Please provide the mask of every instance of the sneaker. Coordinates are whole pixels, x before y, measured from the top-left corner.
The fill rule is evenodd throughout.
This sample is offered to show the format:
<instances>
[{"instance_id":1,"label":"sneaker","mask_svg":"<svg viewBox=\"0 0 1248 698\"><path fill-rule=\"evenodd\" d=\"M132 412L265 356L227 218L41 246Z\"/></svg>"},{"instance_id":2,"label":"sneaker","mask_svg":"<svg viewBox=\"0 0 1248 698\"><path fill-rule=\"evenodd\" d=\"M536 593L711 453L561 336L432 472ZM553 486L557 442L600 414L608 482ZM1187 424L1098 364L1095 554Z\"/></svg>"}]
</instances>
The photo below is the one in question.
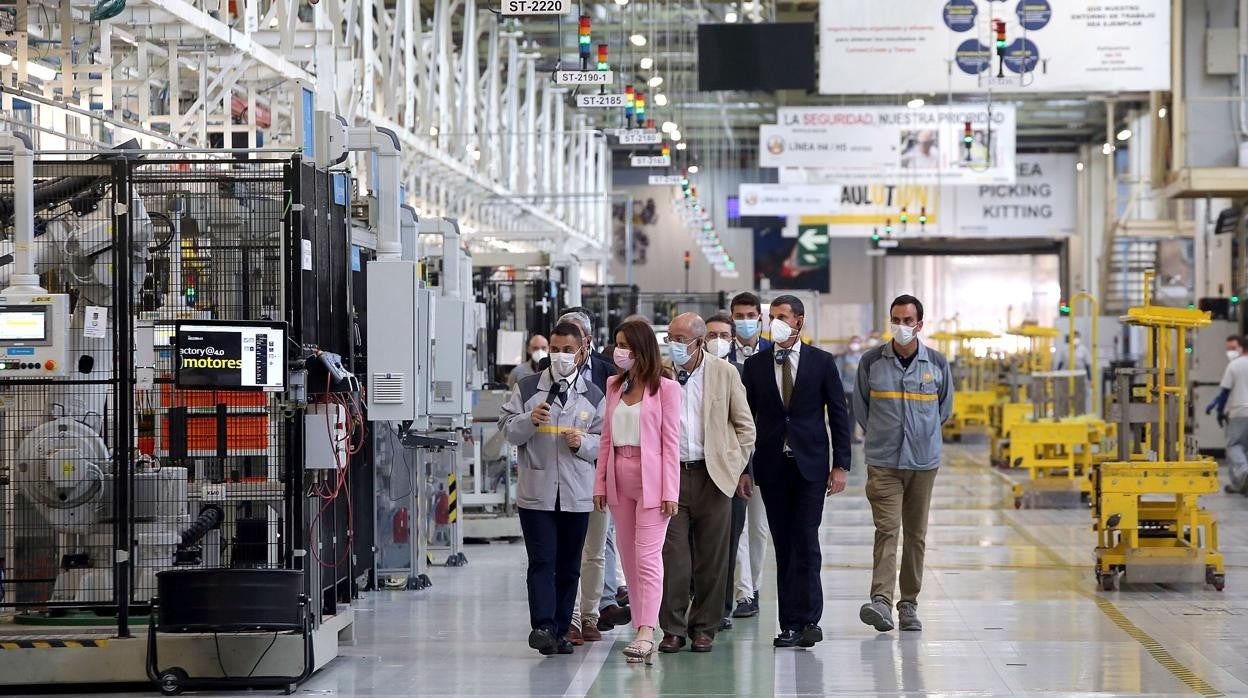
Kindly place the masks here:
<instances>
[{"instance_id":1,"label":"sneaker","mask_svg":"<svg viewBox=\"0 0 1248 698\"><path fill-rule=\"evenodd\" d=\"M917 613L917 605L911 602L902 602L897 605L898 617L898 626L901 631L922 631L922 625Z\"/></svg>"},{"instance_id":2,"label":"sneaker","mask_svg":"<svg viewBox=\"0 0 1248 698\"><path fill-rule=\"evenodd\" d=\"M753 599L738 600L737 605L732 613L732 618L748 618L757 616L759 611Z\"/></svg>"},{"instance_id":3,"label":"sneaker","mask_svg":"<svg viewBox=\"0 0 1248 698\"><path fill-rule=\"evenodd\" d=\"M894 626L891 616L891 609L884 597L876 596L871 603L865 604L860 608L860 618L864 623L873 627L878 631L883 632L894 630Z\"/></svg>"}]
</instances>

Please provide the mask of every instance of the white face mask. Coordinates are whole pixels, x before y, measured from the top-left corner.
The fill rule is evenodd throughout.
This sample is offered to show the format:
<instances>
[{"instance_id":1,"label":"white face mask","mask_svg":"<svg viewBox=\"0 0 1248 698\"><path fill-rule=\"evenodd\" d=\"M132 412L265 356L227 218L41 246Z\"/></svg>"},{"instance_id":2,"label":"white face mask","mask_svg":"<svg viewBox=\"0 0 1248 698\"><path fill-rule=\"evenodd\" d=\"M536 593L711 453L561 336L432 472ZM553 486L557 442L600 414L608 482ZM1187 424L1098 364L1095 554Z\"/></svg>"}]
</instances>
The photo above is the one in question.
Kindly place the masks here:
<instances>
[{"instance_id":1,"label":"white face mask","mask_svg":"<svg viewBox=\"0 0 1248 698\"><path fill-rule=\"evenodd\" d=\"M557 352L550 355L550 363L551 369L555 376L562 378L569 378L575 373L577 366L576 353L567 353Z\"/></svg>"},{"instance_id":2,"label":"white face mask","mask_svg":"<svg viewBox=\"0 0 1248 698\"><path fill-rule=\"evenodd\" d=\"M531 353L531 360L536 363L539 363L549 355L547 351L543 349L537 349Z\"/></svg>"},{"instance_id":3,"label":"white face mask","mask_svg":"<svg viewBox=\"0 0 1248 698\"><path fill-rule=\"evenodd\" d=\"M787 323L779 319L773 319L770 324L770 330L771 340L776 343L783 343L788 341L793 335L793 328Z\"/></svg>"},{"instance_id":4,"label":"white face mask","mask_svg":"<svg viewBox=\"0 0 1248 698\"><path fill-rule=\"evenodd\" d=\"M706 343L707 350L718 358L723 358L728 355L732 345L730 341L720 338L713 338Z\"/></svg>"},{"instance_id":5,"label":"white face mask","mask_svg":"<svg viewBox=\"0 0 1248 698\"><path fill-rule=\"evenodd\" d=\"M890 328L893 335L894 340L898 345L903 346L909 345L915 338L917 334L917 327L908 327L904 325L892 324Z\"/></svg>"},{"instance_id":6,"label":"white face mask","mask_svg":"<svg viewBox=\"0 0 1248 698\"><path fill-rule=\"evenodd\" d=\"M1227 350L1226 354L1228 361L1233 361L1241 356L1241 352L1234 350Z\"/></svg>"},{"instance_id":7,"label":"white face mask","mask_svg":"<svg viewBox=\"0 0 1248 698\"><path fill-rule=\"evenodd\" d=\"M875 347L880 343L880 339L875 337L867 338L866 345L868 347Z\"/></svg>"},{"instance_id":8,"label":"white face mask","mask_svg":"<svg viewBox=\"0 0 1248 698\"><path fill-rule=\"evenodd\" d=\"M848 344L849 351L855 353L860 351L862 347L861 343L855 342Z\"/></svg>"}]
</instances>

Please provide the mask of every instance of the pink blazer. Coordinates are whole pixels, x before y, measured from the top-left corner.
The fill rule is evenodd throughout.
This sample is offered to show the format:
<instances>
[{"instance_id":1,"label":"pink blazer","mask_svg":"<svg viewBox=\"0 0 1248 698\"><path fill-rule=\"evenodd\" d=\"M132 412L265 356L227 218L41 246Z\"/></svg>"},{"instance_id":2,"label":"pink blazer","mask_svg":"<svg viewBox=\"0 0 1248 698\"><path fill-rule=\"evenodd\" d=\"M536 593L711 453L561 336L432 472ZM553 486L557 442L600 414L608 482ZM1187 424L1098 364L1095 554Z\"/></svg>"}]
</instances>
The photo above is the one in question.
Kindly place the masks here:
<instances>
[{"instance_id":1,"label":"pink blazer","mask_svg":"<svg viewBox=\"0 0 1248 698\"><path fill-rule=\"evenodd\" d=\"M680 484L679 461L679 449L681 406L681 389L676 381L662 377L660 390L654 396L647 390L643 395L640 423L640 439L642 474L642 507L658 509L663 501L679 501ZM621 398L619 376L610 376L607 382L606 408L598 454L594 492L596 496L606 495L609 506L619 506L614 469L615 463L611 424L615 409Z\"/></svg>"}]
</instances>

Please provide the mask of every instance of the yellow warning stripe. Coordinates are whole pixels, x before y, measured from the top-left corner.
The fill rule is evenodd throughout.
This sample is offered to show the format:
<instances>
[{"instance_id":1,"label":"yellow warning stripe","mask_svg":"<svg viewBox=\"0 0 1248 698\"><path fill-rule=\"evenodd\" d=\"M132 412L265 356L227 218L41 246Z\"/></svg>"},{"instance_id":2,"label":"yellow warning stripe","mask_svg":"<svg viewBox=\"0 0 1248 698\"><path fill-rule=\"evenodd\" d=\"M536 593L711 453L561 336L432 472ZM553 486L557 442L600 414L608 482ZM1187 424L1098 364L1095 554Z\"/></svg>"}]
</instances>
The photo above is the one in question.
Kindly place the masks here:
<instances>
[{"instance_id":1,"label":"yellow warning stripe","mask_svg":"<svg viewBox=\"0 0 1248 698\"><path fill-rule=\"evenodd\" d=\"M44 640L40 641L30 640L23 640L14 642L0 642L0 650L37 649L60 648L94 648L107 646L107 640Z\"/></svg>"},{"instance_id":2,"label":"yellow warning stripe","mask_svg":"<svg viewBox=\"0 0 1248 698\"><path fill-rule=\"evenodd\" d=\"M448 475L448 503L449 507L448 516L448 522L454 524L457 520L457 495L456 476L453 472Z\"/></svg>"},{"instance_id":3,"label":"yellow warning stripe","mask_svg":"<svg viewBox=\"0 0 1248 698\"><path fill-rule=\"evenodd\" d=\"M878 391L872 390L869 394L870 398L893 399L900 399L916 401L938 401L938 395L934 394L926 394Z\"/></svg>"}]
</instances>

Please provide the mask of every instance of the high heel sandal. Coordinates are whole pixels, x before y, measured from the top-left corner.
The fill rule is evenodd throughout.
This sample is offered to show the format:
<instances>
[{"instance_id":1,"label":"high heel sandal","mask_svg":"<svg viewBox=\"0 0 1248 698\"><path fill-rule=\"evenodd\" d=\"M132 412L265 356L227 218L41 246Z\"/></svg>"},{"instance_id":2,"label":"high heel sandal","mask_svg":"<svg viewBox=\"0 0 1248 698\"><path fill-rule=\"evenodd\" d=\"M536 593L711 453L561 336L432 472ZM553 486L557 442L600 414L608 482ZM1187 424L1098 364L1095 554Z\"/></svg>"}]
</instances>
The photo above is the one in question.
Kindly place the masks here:
<instances>
[{"instance_id":1,"label":"high heel sandal","mask_svg":"<svg viewBox=\"0 0 1248 698\"><path fill-rule=\"evenodd\" d=\"M640 663L644 661L646 665L653 665L653 657L656 647L656 643L652 640L635 640L625 647L623 651L627 663ZM642 647L649 647L643 650Z\"/></svg>"}]
</instances>

